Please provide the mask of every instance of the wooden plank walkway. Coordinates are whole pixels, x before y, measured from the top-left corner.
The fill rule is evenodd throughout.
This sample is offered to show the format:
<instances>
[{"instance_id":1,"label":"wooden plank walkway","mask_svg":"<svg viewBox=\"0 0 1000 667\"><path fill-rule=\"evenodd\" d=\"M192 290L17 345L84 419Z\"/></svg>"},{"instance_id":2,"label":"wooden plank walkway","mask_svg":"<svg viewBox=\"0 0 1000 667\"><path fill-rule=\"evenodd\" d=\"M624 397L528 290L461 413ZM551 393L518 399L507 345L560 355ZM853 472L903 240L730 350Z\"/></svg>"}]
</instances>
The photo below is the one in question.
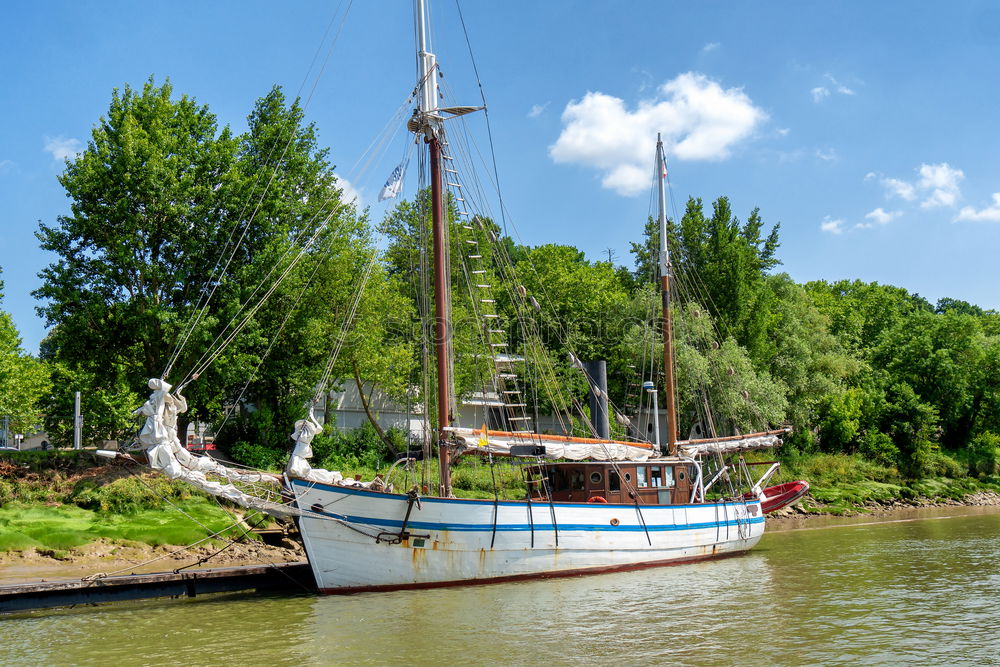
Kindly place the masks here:
<instances>
[{"instance_id":1,"label":"wooden plank walkway","mask_svg":"<svg viewBox=\"0 0 1000 667\"><path fill-rule=\"evenodd\" d=\"M315 582L308 562L214 568L192 569L170 572L123 575L90 580L72 579L43 582L0 585L0 614L47 608L114 602L163 597L194 597L201 594L255 590L303 592L315 590Z\"/></svg>"}]
</instances>

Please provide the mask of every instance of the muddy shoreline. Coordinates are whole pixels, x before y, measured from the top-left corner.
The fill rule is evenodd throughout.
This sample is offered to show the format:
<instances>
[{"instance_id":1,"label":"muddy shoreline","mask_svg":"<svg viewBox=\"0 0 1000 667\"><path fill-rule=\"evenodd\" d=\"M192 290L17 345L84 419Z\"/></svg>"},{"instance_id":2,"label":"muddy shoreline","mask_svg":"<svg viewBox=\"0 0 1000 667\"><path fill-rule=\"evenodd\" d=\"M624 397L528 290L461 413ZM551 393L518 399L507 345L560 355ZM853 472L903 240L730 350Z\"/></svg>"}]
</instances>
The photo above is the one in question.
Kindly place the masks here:
<instances>
[{"instance_id":1,"label":"muddy shoreline","mask_svg":"<svg viewBox=\"0 0 1000 667\"><path fill-rule=\"evenodd\" d=\"M102 539L83 546L73 548L58 559L35 549L0 553L0 585L8 584L53 581L61 579L77 579L98 574L134 574L171 571L181 568L191 570L246 565L262 565L306 561L305 553L299 544L286 539L281 547L255 542L237 542L221 551L222 546L199 546L188 549L176 546L152 546L137 544L123 545Z\"/></svg>"}]
</instances>

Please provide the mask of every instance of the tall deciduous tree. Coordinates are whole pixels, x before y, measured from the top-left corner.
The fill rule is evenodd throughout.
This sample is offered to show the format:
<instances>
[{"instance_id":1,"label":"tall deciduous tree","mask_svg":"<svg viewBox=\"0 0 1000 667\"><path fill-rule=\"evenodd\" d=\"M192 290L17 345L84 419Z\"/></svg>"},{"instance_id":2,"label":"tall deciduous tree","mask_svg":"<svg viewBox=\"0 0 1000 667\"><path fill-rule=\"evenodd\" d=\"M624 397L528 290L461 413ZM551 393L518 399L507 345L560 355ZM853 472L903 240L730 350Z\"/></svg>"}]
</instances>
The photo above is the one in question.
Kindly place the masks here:
<instances>
[{"instance_id":1,"label":"tall deciduous tree","mask_svg":"<svg viewBox=\"0 0 1000 667\"><path fill-rule=\"evenodd\" d=\"M779 263L775 254L779 244L779 224L774 225L766 236L762 236L764 225L758 209L754 209L743 224L733 215L728 198L720 197L713 204L712 217L705 217L702 200L690 197L680 222L668 221L668 239L674 275L673 287L676 300L697 302L708 308L721 332L747 349L755 365L763 370L775 352L767 334L772 324L774 299L766 281L767 273ZM637 279L649 281L655 278L658 256L659 232L656 221L650 219L645 226L643 243L632 243L632 252L635 257Z\"/></svg>"},{"instance_id":2,"label":"tall deciduous tree","mask_svg":"<svg viewBox=\"0 0 1000 667\"><path fill-rule=\"evenodd\" d=\"M86 150L68 162L59 179L72 203L69 215L60 216L55 225L41 224L37 234L42 247L60 258L40 272L44 284L33 294L46 302L38 310L53 329L44 344L46 354L64 369L49 412L63 415L74 390L82 390L89 435L116 438L131 429L130 420L122 421L123 409L109 411L94 398L101 394L137 404L147 379L161 374L187 308L196 299L215 250L222 245L233 222L232 185L237 143L228 130L218 131L216 120L206 107L185 96L174 101L169 83L157 87L151 79L139 91L129 87L114 91L108 113L94 127Z\"/></svg>"},{"instance_id":3,"label":"tall deciduous tree","mask_svg":"<svg viewBox=\"0 0 1000 667\"><path fill-rule=\"evenodd\" d=\"M10 430L16 432L25 432L39 425L40 404L50 388L49 368L43 363L25 353L21 346L21 338L9 313L0 310L0 418L7 417ZM0 305L2 305L4 294L4 284L0 279Z\"/></svg>"}]
</instances>

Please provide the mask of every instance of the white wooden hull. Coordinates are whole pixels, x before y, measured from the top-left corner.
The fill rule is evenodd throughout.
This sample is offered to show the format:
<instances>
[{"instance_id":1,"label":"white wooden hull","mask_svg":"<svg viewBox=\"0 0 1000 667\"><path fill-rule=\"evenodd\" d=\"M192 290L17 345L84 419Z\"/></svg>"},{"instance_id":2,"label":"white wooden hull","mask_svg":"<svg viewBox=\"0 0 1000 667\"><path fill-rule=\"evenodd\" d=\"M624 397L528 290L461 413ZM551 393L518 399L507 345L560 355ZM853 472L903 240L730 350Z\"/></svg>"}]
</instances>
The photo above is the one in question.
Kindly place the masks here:
<instances>
[{"instance_id":1,"label":"white wooden hull","mask_svg":"<svg viewBox=\"0 0 1000 667\"><path fill-rule=\"evenodd\" d=\"M300 530L319 589L329 593L415 588L636 569L730 555L751 549L764 531L764 517L758 500L673 506L651 506L523 502L430 498L421 498L419 510L415 504L406 527L411 536L397 543L376 540L376 535L391 541L401 530L408 505L407 496L291 480L299 508L323 513L323 518L301 517Z\"/></svg>"}]
</instances>

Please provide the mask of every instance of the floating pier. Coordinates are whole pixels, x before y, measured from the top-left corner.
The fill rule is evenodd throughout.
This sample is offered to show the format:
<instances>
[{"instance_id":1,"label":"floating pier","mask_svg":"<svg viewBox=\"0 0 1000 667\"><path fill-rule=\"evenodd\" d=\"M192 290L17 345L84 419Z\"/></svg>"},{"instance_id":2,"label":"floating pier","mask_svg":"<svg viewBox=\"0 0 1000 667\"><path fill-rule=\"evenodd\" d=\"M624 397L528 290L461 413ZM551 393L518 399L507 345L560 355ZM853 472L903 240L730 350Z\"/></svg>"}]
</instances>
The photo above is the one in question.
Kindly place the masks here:
<instances>
[{"instance_id":1,"label":"floating pier","mask_svg":"<svg viewBox=\"0 0 1000 667\"><path fill-rule=\"evenodd\" d=\"M181 570L177 572L168 572L114 576L90 580L78 579L0 585L0 614L58 607L66 607L164 597L195 597L202 594L245 591L316 591L315 582L308 562Z\"/></svg>"}]
</instances>

